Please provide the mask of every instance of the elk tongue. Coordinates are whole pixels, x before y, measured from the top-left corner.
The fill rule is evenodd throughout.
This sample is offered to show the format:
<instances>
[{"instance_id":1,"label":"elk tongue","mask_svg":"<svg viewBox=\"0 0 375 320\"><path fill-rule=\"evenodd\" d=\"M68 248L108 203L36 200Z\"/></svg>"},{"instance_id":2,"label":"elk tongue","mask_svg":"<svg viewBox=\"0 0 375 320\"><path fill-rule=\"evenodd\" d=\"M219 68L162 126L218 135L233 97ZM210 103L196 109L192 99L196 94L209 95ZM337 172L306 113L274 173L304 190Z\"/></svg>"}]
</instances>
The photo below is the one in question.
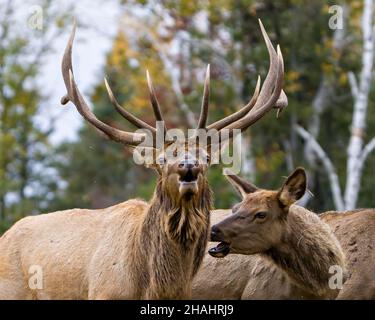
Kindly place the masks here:
<instances>
[{"instance_id":1,"label":"elk tongue","mask_svg":"<svg viewBox=\"0 0 375 320\"><path fill-rule=\"evenodd\" d=\"M220 242L217 246L212 248L208 251L210 255L216 258L222 258L226 256L229 253L230 249L230 244L229 244L225 242Z\"/></svg>"}]
</instances>

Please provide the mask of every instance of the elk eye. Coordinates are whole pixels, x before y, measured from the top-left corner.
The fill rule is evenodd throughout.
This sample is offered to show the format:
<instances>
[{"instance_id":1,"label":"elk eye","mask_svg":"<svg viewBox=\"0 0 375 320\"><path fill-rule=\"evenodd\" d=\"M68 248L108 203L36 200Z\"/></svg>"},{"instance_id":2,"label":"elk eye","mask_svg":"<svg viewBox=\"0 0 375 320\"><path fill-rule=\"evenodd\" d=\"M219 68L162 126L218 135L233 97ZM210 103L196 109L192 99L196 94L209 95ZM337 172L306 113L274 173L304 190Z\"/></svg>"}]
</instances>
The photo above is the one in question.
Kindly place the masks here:
<instances>
[{"instance_id":1,"label":"elk eye","mask_svg":"<svg viewBox=\"0 0 375 320\"><path fill-rule=\"evenodd\" d=\"M266 218L267 214L266 212L259 212L255 214L255 218L260 219L262 219Z\"/></svg>"},{"instance_id":2,"label":"elk eye","mask_svg":"<svg viewBox=\"0 0 375 320\"><path fill-rule=\"evenodd\" d=\"M209 164L211 159L209 154L208 156L207 154L207 164Z\"/></svg>"}]
</instances>

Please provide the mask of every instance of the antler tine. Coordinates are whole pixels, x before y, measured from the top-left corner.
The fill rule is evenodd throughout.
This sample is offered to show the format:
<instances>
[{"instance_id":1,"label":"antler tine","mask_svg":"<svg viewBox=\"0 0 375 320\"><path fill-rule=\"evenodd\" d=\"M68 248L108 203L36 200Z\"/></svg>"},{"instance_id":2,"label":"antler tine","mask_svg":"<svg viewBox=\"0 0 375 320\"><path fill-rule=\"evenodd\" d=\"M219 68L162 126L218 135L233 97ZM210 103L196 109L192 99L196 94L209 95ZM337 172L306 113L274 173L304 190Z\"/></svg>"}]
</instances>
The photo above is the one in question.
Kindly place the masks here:
<instances>
[{"instance_id":1,"label":"antler tine","mask_svg":"<svg viewBox=\"0 0 375 320\"><path fill-rule=\"evenodd\" d=\"M210 92L210 64L207 65L204 86L203 98L202 101L201 111L198 123L197 129L202 129L206 128L206 126L208 115L209 102Z\"/></svg>"},{"instance_id":2,"label":"antler tine","mask_svg":"<svg viewBox=\"0 0 375 320\"><path fill-rule=\"evenodd\" d=\"M228 129L239 129L244 130L253 124L261 118L270 110L271 110L278 100L281 94L282 90L284 74L284 67L282 54L279 46L277 46L277 62L276 64L277 70L272 70L267 77L265 82L269 79L276 79L273 91L271 95L267 101L261 105L256 108L255 107L244 117L231 125L226 127ZM272 83L269 81L267 85L273 87Z\"/></svg>"},{"instance_id":3,"label":"antler tine","mask_svg":"<svg viewBox=\"0 0 375 320\"><path fill-rule=\"evenodd\" d=\"M285 107L287 103L287 98L284 92L284 98L282 95L283 91L282 89L284 81L284 66L283 57L279 45L277 46L278 66L278 70L275 87L273 92L271 96L268 100L264 105L260 106L258 110L253 109L254 113L252 116L252 121L249 122L248 127L254 123L262 117L278 103L279 103ZM250 115L251 117L251 112Z\"/></svg>"},{"instance_id":4,"label":"antler tine","mask_svg":"<svg viewBox=\"0 0 375 320\"><path fill-rule=\"evenodd\" d=\"M225 127L238 120L247 114L254 106L258 98L259 94L261 81L260 76L258 76L257 83L252 97L248 104L246 105L236 112L208 126L208 129L213 129L220 130Z\"/></svg>"},{"instance_id":5,"label":"antler tine","mask_svg":"<svg viewBox=\"0 0 375 320\"><path fill-rule=\"evenodd\" d=\"M111 139L122 144L135 146L142 142L145 135L126 132L112 127L100 121L92 112L85 101L78 88L75 82L72 67L72 60L71 56L73 43L76 29L76 23L74 22L73 29L63 56L62 65L62 73L65 85L68 93L60 100L64 105L69 101L73 102L81 116L86 120L97 129L98 129Z\"/></svg>"},{"instance_id":6,"label":"antler tine","mask_svg":"<svg viewBox=\"0 0 375 320\"><path fill-rule=\"evenodd\" d=\"M271 95L275 79L276 79L278 59L277 54L262 23L260 19L258 19L261 31L269 54L269 58L270 64L268 73L264 82L258 99L253 109L253 111L260 105L264 104L264 103L268 98Z\"/></svg>"},{"instance_id":7,"label":"antler tine","mask_svg":"<svg viewBox=\"0 0 375 320\"><path fill-rule=\"evenodd\" d=\"M70 87L70 99L75 105L79 113L91 124L96 128L103 132L107 136L111 139L117 142L127 145L131 145L135 146L142 142L144 135L135 134L123 131L110 126L102 122L93 114L83 98L74 80L72 70L69 70Z\"/></svg>"},{"instance_id":8,"label":"antler tine","mask_svg":"<svg viewBox=\"0 0 375 320\"><path fill-rule=\"evenodd\" d=\"M260 19L259 20L260 28L269 54L270 62L268 73L261 89L259 93L260 83L260 79L258 76L258 81L253 96L248 104L235 113L225 118L210 125L207 129L215 129L220 130L224 128L234 129L237 128L245 129L250 125L246 122L253 123L251 118L258 119L258 115L263 116L270 108L275 107L279 108L278 113L279 114L281 109L287 105L287 98L284 91L279 92L279 96L276 97L277 102L273 100L274 95L278 92L272 90L277 86L275 83L279 70L279 64L280 62L278 56ZM269 106L269 102L273 102L273 105ZM257 112L258 108L262 110L262 112ZM268 97L272 96L272 100ZM264 106L268 106L266 110Z\"/></svg>"},{"instance_id":9,"label":"antler tine","mask_svg":"<svg viewBox=\"0 0 375 320\"><path fill-rule=\"evenodd\" d=\"M72 48L75 36L76 28L76 22L74 19L72 31L65 49L62 62L62 73L64 82L67 90L67 94L62 97L61 100L61 104L65 105L66 104L70 101L71 101L71 93L69 92L70 84L70 79L69 70L72 70L72 61L71 57L72 53Z\"/></svg>"},{"instance_id":10,"label":"antler tine","mask_svg":"<svg viewBox=\"0 0 375 320\"><path fill-rule=\"evenodd\" d=\"M104 80L108 95L111 102L119 114L120 114L127 120L137 127L142 129L146 129L151 131L154 134L156 134L156 129L140 119L135 116L123 108L118 102L114 95L108 82L106 78L104 78Z\"/></svg>"},{"instance_id":11,"label":"antler tine","mask_svg":"<svg viewBox=\"0 0 375 320\"><path fill-rule=\"evenodd\" d=\"M279 98L281 98L280 103L285 104L285 96L280 97L282 91L284 72L283 58L279 46L277 46L277 53L275 50L265 30L261 21L259 20L260 27L265 41L270 58L270 64L268 73L258 97L257 101L251 111L245 116L224 128L233 129L239 129L244 130L261 118L272 108L275 106Z\"/></svg>"},{"instance_id":12,"label":"antler tine","mask_svg":"<svg viewBox=\"0 0 375 320\"><path fill-rule=\"evenodd\" d=\"M284 91L285 90L282 90L280 96L277 101L274 107L279 109L282 108L286 107L288 104L288 99Z\"/></svg>"},{"instance_id":13,"label":"antler tine","mask_svg":"<svg viewBox=\"0 0 375 320\"><path fill-rule=\"evenodd\" d=\"M165 124L161 111L156 95L154 89L150 75L148 70L146 70L147 83L148 85L151 103L152 105L156 120L157 121L163 121L164 123L164 133L166 133L166 128Z\"/></svg>"},{"instance_id":14,"label":"antler tine","mask_svg":"<svg viewBox=\"0 0 375 320\"><path fill-rule=\"evenodd\" d=\"M288 99L284 91L285 90L282 90L280 96L274 106L274 108L277 108L277 118L279 118L279 116L284 109L288 104Z\"/></svg>"}]
</instances>

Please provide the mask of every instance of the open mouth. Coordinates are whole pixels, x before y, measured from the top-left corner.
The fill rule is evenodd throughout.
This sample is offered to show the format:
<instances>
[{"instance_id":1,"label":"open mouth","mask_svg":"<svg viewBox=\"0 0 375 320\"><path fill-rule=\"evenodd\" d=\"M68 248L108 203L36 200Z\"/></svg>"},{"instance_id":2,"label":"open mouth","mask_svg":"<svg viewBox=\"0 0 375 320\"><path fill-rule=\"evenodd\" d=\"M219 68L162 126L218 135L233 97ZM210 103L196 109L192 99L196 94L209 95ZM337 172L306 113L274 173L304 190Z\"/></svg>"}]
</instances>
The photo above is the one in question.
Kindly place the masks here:
<instances>
[{"instance_id":1,"label":"open mouth","mask_svg":"<svg viewBox=\"0 0 375 320\"><path fill-rule=\"evenodd\" d=\"M212 248L208 251L210 255L216 258L223 258L227 255L229 254L230 250L230 243L229 243L222 241L217 246Z\"/></svg>"},{"instance_id":2,"label":"open mouth","mask_svg":"<svg viewBox=\"0 0 375 320\"><path fill-rule=\"evenodd\" d=\"M180 177L179 182L179 189L180 195L186 198L186 197L190 199L191 197L192 196L198 193L198 189L197 176L190 170L188 170L184 176Z\"/></svg>"},{"instance_id":3,"label":"open mouth","mask_svg":"<svg viewBox=\"0 0 375 320\"><path fill-rule=\"evenodd\" d=\"M191 183L195 183L197 181L197 177L195 176L191 170L188 170L186 174L182 177L180 179L180 183L187 184Z\"/></svg>"}]
</instances>

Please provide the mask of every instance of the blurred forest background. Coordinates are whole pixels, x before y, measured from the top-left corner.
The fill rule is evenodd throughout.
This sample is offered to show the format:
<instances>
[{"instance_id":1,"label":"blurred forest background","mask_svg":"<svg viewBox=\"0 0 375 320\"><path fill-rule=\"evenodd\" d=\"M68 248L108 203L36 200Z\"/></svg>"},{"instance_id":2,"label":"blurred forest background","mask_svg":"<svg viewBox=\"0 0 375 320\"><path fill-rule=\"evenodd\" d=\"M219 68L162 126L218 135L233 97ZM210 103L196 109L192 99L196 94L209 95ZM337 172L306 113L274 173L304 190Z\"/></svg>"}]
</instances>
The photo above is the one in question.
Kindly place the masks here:
<instances>
[{"instance_id":1,"label":"blurred forest background","mask_svg":"<svg viewBox=\"0 0 375 320\"><path fill-rule=\"evenodd\" d=\"M266 188L276 188L294 167L303 166L308 170L310 194L302 199L302 204L319 212L334 209L344 210L356 207L375 207L375 180L372 176L375 168L375 125L375 92L373 88L374 12L371 0L345 1L312 1L290 0L281 1L231 0L192 1L188 0L160 1L118 1L122 17L116 22L118 30L102 71L91 75L97 84L86 93L98 118L116 127L133 130L116 112L109 101L102 77L107 76L117 98L123 106L149 123L154 122L149 100L145 73L148 68L169 127L194 127L201 100L206 64L211 63L211 97L209 122L231 113L247 103L253 92L258 74L265 78L268 67L268 57L257 19L261 18L274 44L280 44L285 62L285 90L290 102L278 120L272 111L247 131L243 138L243 159L241 175ZM50 137L54 130L54 121L42 129L34 119L43 111L40 107L47 94L37 81L47 53L55 39L67 39L72 26L73 10L56 10L55 1L38 1L43 9L43 30L22 29L14 21L17 9L12 1L1 0L0 23L0 233L23 216L77 207L102 208L135 197L149 199L154 188L156 175L153 171L134 164L130 153L120 145L105 139L83 121L76 140L51 143ZM239 200L223 176L220 165L210 171L209 180L215 195L215 208L227 208ZM63 107L55 100L48 108L74 108L71 104ZM76 16L81 31L80 18L82 13ZM66 122L66 131L71 130ZM329 27L331 21L336 28Z\"/></svg>"}]
</instances>

